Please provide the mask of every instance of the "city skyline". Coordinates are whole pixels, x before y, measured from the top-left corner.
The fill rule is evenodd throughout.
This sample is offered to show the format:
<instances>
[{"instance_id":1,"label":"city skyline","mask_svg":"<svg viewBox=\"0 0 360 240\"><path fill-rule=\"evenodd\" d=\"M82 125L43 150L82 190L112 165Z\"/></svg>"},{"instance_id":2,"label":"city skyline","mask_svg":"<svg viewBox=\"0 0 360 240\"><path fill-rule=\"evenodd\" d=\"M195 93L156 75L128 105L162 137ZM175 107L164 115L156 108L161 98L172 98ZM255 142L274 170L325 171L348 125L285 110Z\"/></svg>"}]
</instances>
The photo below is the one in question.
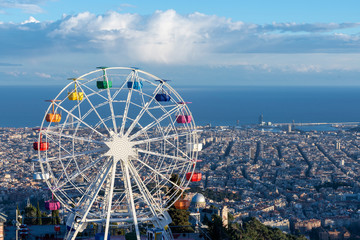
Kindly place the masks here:
<instances>
[{"instance_id":1,"label":"city skyline","mask_svg":"<svg viewBox=\"0 0 360 240\"><path fill-rule=\"evenodd\" d=\"M223 3L199 1L195 3L189 1L175 2L158 1L154 2L138 1L114 3L106 0L101 5L82 1L73 2L62 0L60 1L36 1L30 4L25 1L3 1L0 5L0 34L3 36L0 41L0 85L64 85L64 80L69 77L75 77L92 70L99 66L136 66L166 79L172 79L175 85L219 85L224 83L218 79L226 79L228 85L264 85L347 86L360 85L357 77L360 69L357 63L360 59L359 48L359 23L356 10L360 3L349 0L346 4L335 1L299 1L288 3L286 1L241 3L230 1Z\"/></svg>"}]
</instances>

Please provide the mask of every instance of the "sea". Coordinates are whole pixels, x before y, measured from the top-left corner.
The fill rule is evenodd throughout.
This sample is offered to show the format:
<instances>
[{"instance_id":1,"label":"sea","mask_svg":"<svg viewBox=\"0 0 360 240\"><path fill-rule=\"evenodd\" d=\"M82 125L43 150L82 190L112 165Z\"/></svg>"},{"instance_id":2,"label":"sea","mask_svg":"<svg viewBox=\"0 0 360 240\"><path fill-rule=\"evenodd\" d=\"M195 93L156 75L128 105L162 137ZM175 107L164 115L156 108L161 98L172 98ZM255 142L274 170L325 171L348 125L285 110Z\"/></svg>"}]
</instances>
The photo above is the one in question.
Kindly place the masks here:
<instances>
[{"instance_id":1,"label":"sea","mask_svg":"<svg viewBox=\"0 0 360 240\"><path fill-rule=\"evenodd\" d=\"M189 106L194 118L196 125L229 126L243 125L256 124L261 113L265 122L280 123L285 123L294 121L299 123L322 122L355 122L360 121L359 105L360 101L360 87L325 87L247 86L224 86L179 86L174 88L182 97L184 101L193 102ZM0 127L35 127L40 125L49 104L43 100L54 98L63 87L57 86L1 86L0 91Z\"/></svg>"}]
</instances>

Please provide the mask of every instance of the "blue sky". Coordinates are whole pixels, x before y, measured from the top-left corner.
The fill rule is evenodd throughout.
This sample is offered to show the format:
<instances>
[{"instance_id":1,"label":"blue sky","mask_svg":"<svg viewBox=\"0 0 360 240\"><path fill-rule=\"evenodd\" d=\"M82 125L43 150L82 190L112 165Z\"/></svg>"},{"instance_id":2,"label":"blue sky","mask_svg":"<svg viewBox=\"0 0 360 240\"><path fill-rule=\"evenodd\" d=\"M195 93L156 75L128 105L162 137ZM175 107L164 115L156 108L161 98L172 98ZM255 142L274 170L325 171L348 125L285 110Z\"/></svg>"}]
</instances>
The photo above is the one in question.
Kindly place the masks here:
<instances>
[{"instance_id":1,"label":"blue sky","mask_svg":"<svg viewBox=\"0 0 360 240\"><path fill-rule=\"evenodd\" d=\"M66 78L77 76L92 70L98 65L117 66L137 66L165 79L173 79L175 85L220 85L225 83L229 85L289 85L360 86L360 20L358 14L360 7L360 1L355 0L337 1L285 1L281 0L275 1L258 0L250 1L205 1L201 0L165 1L119 1L49 0L0 0L0 85L63 85Z\"/></svg>"}]
</instances>

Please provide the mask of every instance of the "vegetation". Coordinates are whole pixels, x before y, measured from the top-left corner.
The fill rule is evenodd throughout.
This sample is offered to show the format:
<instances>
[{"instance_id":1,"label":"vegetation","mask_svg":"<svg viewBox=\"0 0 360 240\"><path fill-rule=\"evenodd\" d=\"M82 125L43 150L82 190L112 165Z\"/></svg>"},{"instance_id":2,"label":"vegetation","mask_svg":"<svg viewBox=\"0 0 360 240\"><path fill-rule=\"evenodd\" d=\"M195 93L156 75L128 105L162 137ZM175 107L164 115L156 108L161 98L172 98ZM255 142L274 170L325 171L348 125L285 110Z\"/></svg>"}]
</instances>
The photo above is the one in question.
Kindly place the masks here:
<instances>
[{"instance_id":1,"label":"vegetation","mask_svg":"<svg viewBox=\"0 0 360 240\"><path fill-rule=\"evenodd\" d=\"M328 182L315 186L315 188L318 192L321 188L328 188L330 187L334 189L335 190L337 190L338 187L345 186L350 186L350 184L349 183L341 182Z\"/></svg>"},{"instance_id":2,"label":"vegetation","mask_svg":"<svg viewBox=\"0 0 360 240\"><path fill-rule=\"evenodd\" d=\"M268 227L259 222L256 218L251 218L244 222L242 227L236 223L231 223L227 229L222 224L221 216L213 215L211 221L208 221L209 231L210 236L212 239L235 240L306 240L305 236L297 236L283 233L280 229Z\"/></svg>"},{"instance_id":3,"label":"vegetation","mask_svg":"<svg viewBox=\"0 0 360 240\"><path fill-rule=\"evenodd\" d=\"M42 220L41 211L39 206L39 202L37 202L37 206L36 213L37 223L38 225L42 225Z\"/></svg>"},{"instance_id":4,"label":"vegetation","mask_svg":"<svg viewBox=\"0 0 360 240\"><path fill-rule=\"evenodd\" d=\"M58 210L54 211L51 212L51 216L48 216L47 212L43 212L41 211L39 206L39 202L38 202L36 207L31 204L30 204L25 207L24 211L21 212L22 217L23 215L23 219L22 223L32 225L41 225L60 224L60 219L59 212Z\"/></svg>"},{"instance_id":5,"label":"vegetation","mask_svg":"<svg viewBox=\"0 0 360 240\"><path fill-rule=\"evenodd\" d=\"M190 212L188 210L176 209L174 205L173 205L169 208L168 212L170 216L172 219L172 223L169 224L173 232L181 233L186 232L193 232L193 230L189 221ZM170 180L175 183L179 185L181 183L177 174L172 174ZM171 186L168 192L168 196L172 196L177 188L175 186ZM180 193L173 198L176 200Z\"/></svg>"}]
</instances>

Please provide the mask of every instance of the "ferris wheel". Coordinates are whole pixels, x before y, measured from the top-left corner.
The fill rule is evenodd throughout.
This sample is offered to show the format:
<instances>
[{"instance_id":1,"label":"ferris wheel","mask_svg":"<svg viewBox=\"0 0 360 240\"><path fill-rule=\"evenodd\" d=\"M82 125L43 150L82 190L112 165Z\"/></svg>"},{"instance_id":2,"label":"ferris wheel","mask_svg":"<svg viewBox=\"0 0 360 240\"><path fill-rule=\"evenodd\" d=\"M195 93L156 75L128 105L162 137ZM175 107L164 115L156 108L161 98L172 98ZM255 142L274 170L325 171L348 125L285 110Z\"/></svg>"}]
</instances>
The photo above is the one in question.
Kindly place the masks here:
<instances>
[{"instance_id":1,"label":"ferris wheel","mask_svg":"<svg viewBox=\"0 0 360 240\"><path fill-rule=\"evenodd\" d=\"M108 239L110 228L133 228L140 240L140 227L150 225L157 229L161 229L164 239L172 239L172 234L167 225L172 221L167 211L170 206L180 200L179 198L190 182L201 180L201 174L195 171L198 153L203 146L199 143L195 124L187 102L164 80L144 71L131 67L100 67L96 70L72 79L51 102L40 127L37 148L39 166L46 182L55 197L69 213L66 223L68 228L66 239L73 239L90 224L96 224L98 231L104 234L104 240Z\"/></svg>"}]
</instances>

